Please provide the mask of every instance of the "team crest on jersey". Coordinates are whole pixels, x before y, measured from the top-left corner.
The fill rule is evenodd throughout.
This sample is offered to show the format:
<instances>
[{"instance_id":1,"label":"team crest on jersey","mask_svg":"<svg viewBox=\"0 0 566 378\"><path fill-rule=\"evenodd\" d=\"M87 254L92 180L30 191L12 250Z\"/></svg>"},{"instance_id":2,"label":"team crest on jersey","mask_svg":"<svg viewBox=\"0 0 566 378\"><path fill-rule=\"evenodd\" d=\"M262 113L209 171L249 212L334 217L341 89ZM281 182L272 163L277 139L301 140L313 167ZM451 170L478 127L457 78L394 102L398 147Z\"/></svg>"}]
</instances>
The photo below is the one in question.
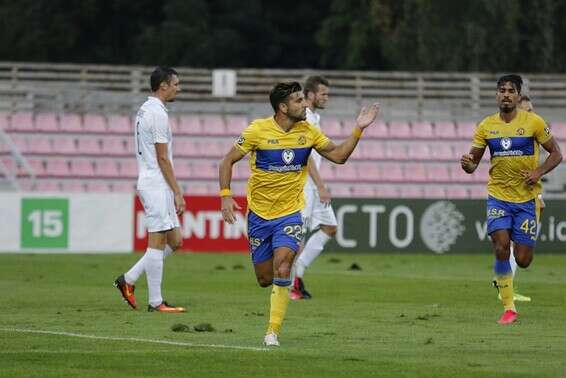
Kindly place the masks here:
<instances>
[{"instance_id":1,"label":"team crest on jersey","mask_svg":"<svg viewBox=\"0 0 566 378\"><path fill-rule=\"evenodd\" d=\"M293 162L295 155L294 151L291 149L284 149L282 153L282 158L283 162L287 165L289 165Z\"/></svg>"},{"instance_id":2,"label":"team crest on jersey","mask_svg":"<svg viewBox=\"0 0 566 378\"><path fill-rule=\"evenodd\" d=\"M512 140L510 138L506 137L501 139L501 145L504 150L508 150L510 149L512 144Z\"/></svg>"},{"instance_id":3,"label":"team crest on jersey","mask_svg":"<svg viewBox=\"0 0 566 378\"><path fill-rule=\"evenodd\" d=\"M245 142L245 138L242 136L241 136L237 139L236 143L239 145L241 145Z\"/></svg>"},{"instance_id":4,"label":"team crest on jersey","mask_svg":"<svg viewBox=\"0 0 566 378\"><path fill-rule=\"evenodd\" d=\"M545 135L550 135L551 132L549 127L545 127L544 129Z\"/></svg>"},{"instance_id":5,"label":"team crest on jersey","mask_svg":"<svg viewBox=\"0 0 566 378\"><path fill-rule=\"evenodd\" d=\"M298 139L298 144L301 145L305 145L306 143L306 137L303 135L301 135Z\"/></svg>"},{"instance_id":6,"label":"team crest on jersey","mask_svg":"<svg viewBox=\"0 0 566 378\"><path fill-rule=\"evenodd\" d=\"M519 128L518 130L517 128L516 134L519 135L524 135L525 131L523 128Z\"/></svg>"}]
</instances>

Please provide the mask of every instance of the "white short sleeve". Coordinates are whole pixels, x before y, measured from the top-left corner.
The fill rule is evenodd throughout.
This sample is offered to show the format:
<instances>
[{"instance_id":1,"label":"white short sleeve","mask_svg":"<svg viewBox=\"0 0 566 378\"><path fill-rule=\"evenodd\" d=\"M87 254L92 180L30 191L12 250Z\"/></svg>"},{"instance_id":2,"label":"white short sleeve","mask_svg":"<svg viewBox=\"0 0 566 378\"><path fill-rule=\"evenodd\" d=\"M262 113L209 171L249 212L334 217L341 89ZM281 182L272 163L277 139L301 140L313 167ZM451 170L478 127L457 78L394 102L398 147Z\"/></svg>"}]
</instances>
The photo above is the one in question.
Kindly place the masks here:
<instances>
[{"instance_id":1,"label":"white short sleeve","mask_svg":"<svg viewBox=\"0 0 566 378\"><path fill-rule=\"evenodd\" d=\"M161 114L154 114L155 120L154 124L152 128L153 139L153 143L169 143L169 132L168 117L166 113Z\"/></svg>"}]
</instances>

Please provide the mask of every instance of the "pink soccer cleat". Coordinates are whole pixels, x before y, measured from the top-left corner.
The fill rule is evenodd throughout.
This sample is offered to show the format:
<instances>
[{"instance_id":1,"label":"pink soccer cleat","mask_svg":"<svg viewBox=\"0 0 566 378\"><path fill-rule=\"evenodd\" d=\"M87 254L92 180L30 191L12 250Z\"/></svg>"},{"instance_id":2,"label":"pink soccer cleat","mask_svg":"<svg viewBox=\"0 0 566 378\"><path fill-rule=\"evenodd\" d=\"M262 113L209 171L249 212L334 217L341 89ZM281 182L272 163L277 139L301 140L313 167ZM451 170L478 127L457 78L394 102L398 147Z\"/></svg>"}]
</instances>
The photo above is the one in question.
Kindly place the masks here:
<instances>
[{"instance_id":1,"label":"pink soccer cleat","mask_svg":"<svg viewBox=\"0 0 566 378\"><path fill-rule=\"evenodd\" d=\"M518 313L514 311L510 310L506 310L498 321L498 324L505 325L510 324L516 321L518 316Z\"/></svg>"}]
</instances>

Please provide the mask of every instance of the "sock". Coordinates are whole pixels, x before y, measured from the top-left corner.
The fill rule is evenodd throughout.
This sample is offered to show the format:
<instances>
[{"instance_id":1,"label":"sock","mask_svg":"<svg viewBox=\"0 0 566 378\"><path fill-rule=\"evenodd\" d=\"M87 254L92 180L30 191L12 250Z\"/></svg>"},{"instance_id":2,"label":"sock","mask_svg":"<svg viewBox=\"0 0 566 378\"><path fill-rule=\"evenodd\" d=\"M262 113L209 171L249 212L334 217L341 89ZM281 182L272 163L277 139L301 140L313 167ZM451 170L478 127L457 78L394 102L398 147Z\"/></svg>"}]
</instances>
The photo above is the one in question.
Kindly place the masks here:
<instances>
[{"instance_id":1,"label":"sock","mask_svg":"<svg viewBox=\"0 0 566 378\"><path fill-rule=\"evenodd\" d=\"M163 252L163 259L167 258L168 256L172 255L173 251L171 247L170 247L167 243Z\"/></svg>"},{"instance_id":2,"label":"sock","mask_svg":"<svg viewBox=\"0 0 566 378\"><path fill-rule=\"evenodd\" d=\"M155 249L148 248L146 254L146 273L149 298L149 304L154 307L160 305L163 301L161 293L161 287L163 268L163 251Z\"/></svg>"},{"instance_id":3,"label":"sock","mask_svg":"<svg viewBox=\"0 0 566 378\"><path fill-rule=\"evenodd\" d=\"M305 271L322 251L325 245L331 238L331 237L321 230L317 230L308 240L303 251L302 252L297 261L297 272L296 270L297 277L302 278Z\"/></svg>"},{"instance_id":4,"label":"sock","mask_svg":"<svg viewBox=\"0 0 566 378\"><path fill-rule=\"evenodd\" d=\"M512 272L513 279L515 276L517 268L517 265L514 254L514 245L515 244L511 243L510 250L510 256L509 260Z\"/></svg>"},{"instance_id":5,"label":"sock","mask_svg":"<svg viewBox=\"0 0 566 378\"><path fill-rule=\"evenodd\" d=\"M291 281L287 279L274 278L270 300L270 314L269 325L266 333L274 333L278 335L280 331L283 320L285 316L289 301L289 288Z\"/></svg>"},{"instance_id":6,"label":"sock","mask_svg":"<svg viewBox=\"0 0 566 378\"><path fill-rule=\"evenodd\" d=\"M127 283L133 285L138 280L141 275L145 270L145 264L147 253L147 249L146 252L129 271L124 274L125 280Z\"/></svg>"},{"instance_id":7,"label":"sock","mask_svg":"<svg viewBox=\"0 0 566 378\"><path fill-rule=\"evenodd\" d=\"M516 311L513 299L513 279L512 272L509 260L502 261L496 260L494 267L494 272L495 270L497 288L498 288L505 311L509 310Z\"/></svg>"}]
</instances>

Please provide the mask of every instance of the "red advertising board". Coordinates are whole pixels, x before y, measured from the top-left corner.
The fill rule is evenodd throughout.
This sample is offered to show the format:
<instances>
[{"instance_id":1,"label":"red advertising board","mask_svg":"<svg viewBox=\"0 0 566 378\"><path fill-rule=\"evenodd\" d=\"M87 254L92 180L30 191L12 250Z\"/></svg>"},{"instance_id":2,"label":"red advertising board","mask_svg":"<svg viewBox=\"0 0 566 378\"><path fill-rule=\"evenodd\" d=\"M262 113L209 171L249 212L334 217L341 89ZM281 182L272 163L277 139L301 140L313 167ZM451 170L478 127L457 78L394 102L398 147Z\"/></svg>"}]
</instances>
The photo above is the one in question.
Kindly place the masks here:
<instances>
[{"instance_id":1,"label":"red advertising board","mask_svg":"<svg viewBox=\"0 0 566 378\"><path fill-rule=\"evenodd\" d=\"M247 252L248 248L246 233L245 213L247 204L245 197L236 197L235 199L242 208L236 213L237 221L233 226L224 222L220 209L220 198L211 196L185 196L186 206L184 214L180 217L181 231L183 238L183 244L182 251L201 252ZM147 247L147 232L144 222L144 209L139 199L136 195L134 210L134 251L144 251Z\"/></svg>"}]
</instances>

